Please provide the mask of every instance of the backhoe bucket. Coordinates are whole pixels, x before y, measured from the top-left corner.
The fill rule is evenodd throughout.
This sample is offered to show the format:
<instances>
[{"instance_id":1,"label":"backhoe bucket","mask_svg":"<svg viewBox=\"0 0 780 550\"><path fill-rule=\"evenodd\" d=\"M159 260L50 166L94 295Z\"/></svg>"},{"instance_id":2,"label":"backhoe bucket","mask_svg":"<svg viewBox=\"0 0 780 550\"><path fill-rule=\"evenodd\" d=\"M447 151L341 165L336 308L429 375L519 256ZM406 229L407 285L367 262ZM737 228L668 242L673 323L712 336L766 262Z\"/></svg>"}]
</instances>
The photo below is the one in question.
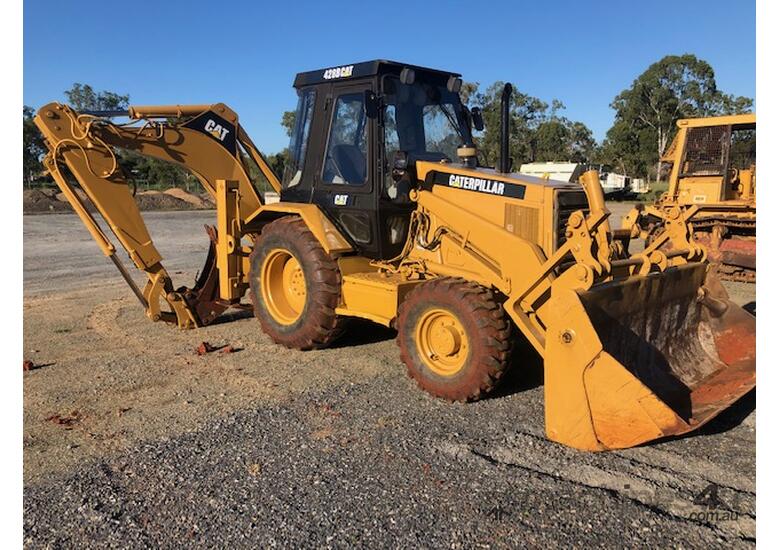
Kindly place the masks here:
<instances>
[{"instance_id":1,"label":"backhoe bucket","mask_svg":"<svg viewBox=\"0 0 780 550\"><path fill-rule=\"evenodd\" d=\"M686 433L701 426L755 387L755 317L729 301L716 279L707 277L707 264L691 263L659 273L601 284L583 292L553 286L551 305L555 320L548 329L545 350L545 413L548 438L583 450L602 450L632 447L659 438Z\"/></svg>"}]
</instances>

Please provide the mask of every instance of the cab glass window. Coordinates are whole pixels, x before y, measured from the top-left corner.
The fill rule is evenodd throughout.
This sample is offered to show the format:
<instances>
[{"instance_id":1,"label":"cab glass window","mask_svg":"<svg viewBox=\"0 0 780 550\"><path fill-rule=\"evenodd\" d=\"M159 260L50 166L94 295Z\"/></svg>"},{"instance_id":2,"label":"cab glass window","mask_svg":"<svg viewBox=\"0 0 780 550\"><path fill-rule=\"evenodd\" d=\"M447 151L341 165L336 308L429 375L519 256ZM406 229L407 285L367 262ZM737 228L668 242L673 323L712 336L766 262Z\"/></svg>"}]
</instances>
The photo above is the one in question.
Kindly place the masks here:
<instances>
[{"instance_id":1,"label":"cab glass window","mask_svg":"<svg viewBox=\"0 0 780 550\"><path fill-rule=\"evenodd\" d=\"M470 141L470 134L464 108L457 93L448 91L445 85L437 85L426 82L416 82L410 85L403 84L396 78L387 78L384 83L384 94L385 114L384 118L386 150L397 149L426 158L457 160L457 147Z\"/></svg>"},{"instance_id":2,"label":"cab glass window","mask_svg":"<svg viewBox=\"0 0 780 550\"><path fill-rule=\"evenodd\" d=\"M333 109L333 114L323 170L322 178L324 183L361 186L366 182L367 168L367 119L364 106L364 93L341 94L337 99Z\"/></svg>"},{"instance_id":3,"label":"cab glass window","mask_svg":"<svg viewBox=\"0 0 780 550\"><path fill-rule=\"evenodd\" d=\"M300 91L294 126L292 131L291 138L285 161L285 168L282 183L285 189L296 185L300 182L304 165L314 109L315 99L315 93L314 89Z\"/></svg>"},{"instance_id":4,"label":"cab glass window","mask_svg":"<svg viewBox=\"0 0 780 550\"><path fill-rule=\"evenodd\" d=\"M732 127L730 150L730 168L734 170L743 170L754 169L756 164L756 126L747 126L745 127Z\"/></svg>"},{"instance_id":5,"label":"cab glass window","mask_svg":"<svg viewBox=\"0 0 780 550\"><path fill-rule=\"evenodd\" d=\"M390 176L390 164L396 151L403 151L417 159L436 161L446 160L453 161L457 160L457 148L463 144L471 141L470 131L463 106L457 93L448 91L444 84L438 85L422 81L410 85L402 84L398 78L392 77L385 79L383 86L383 100L385 107L383 118L384 129L385 187L385 194L392 199L396 198L398 191Z\"/></svg>"},{"instance_id":6,"label":"cab glass window","mask_svg":"<svg viewBox=\"0 0 780 550\"><path fill-rule=\"evenodd\" d=\"M707 127L695 127L688 130L686 147L682 165L681 176L719 176L724 174L727 166L728 145L730 141L730 133L727 125Z\"/></svg>"}]
</instances>

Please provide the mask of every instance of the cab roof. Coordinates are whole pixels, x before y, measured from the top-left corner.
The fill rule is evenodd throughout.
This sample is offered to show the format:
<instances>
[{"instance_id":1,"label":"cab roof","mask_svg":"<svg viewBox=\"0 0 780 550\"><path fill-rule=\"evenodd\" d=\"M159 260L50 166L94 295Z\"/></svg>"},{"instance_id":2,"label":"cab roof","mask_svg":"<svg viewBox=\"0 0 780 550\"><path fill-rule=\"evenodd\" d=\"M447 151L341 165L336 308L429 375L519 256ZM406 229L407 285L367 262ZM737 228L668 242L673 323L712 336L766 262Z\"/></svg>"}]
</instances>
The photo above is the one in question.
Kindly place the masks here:
<instances>
[{"instance_id":1,"label":"cab roof","mask_svg":"<svg viewBox=\"0 0 780 550\"><path fill-rule=\"evenodd\" d=\"M425 73L426 77L437 76L441 78L460 77L459 73L444 71L388 60L373 60L357 63L334 66L316 70L298 73L295 78L293 86L297 88L310 85L338 81L342 81L375 76L382 76L386 74L399 75L404 68L408 68L420 73Z\"/></svg>"},{"instance_id":2,"label":"cab roof","mask_svg":"<svg viewBox=\"0 0 780 550\"><path fill-rule=\"evenodd\" d=\"M756 125L756 113L745 113L747 114L728 115L722 116L706 117L682 119L677 121L678 128L687 127L707 127L724 125L745 126Z\"/></svg>"}]
</instances>

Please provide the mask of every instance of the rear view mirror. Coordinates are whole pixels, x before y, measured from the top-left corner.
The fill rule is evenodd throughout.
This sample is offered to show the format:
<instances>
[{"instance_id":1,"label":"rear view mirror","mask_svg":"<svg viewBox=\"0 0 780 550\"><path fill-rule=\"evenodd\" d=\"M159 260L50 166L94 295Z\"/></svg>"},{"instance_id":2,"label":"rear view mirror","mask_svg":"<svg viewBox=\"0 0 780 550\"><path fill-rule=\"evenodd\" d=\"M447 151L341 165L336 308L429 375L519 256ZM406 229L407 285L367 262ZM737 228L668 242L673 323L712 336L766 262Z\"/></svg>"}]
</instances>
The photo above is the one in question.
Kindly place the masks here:
<instances>
[{"instance_id":1,"label":"rear view mirror","mask_svg":"<svg viewBox=\"0 0 780 550\"><path fill-rule=\"evenodd\" d=\"M473 127L476 131L484 131L484 121L482 115L481 109L478 107L473 107L471 110L471 116Z\"/></svg>"},{"instance_id":2,"label":"rear view mirror","mask_svg":"<svg viewBox=\"0 0 780 550\"><path fill-rule=\"evenodd\" d=\"M365 113L367 117L372 119L377 118L379 110L379 99L376 93L371 90L366 90L365 93L364 106L365 104Z\"/></svg>"}]
</instances>

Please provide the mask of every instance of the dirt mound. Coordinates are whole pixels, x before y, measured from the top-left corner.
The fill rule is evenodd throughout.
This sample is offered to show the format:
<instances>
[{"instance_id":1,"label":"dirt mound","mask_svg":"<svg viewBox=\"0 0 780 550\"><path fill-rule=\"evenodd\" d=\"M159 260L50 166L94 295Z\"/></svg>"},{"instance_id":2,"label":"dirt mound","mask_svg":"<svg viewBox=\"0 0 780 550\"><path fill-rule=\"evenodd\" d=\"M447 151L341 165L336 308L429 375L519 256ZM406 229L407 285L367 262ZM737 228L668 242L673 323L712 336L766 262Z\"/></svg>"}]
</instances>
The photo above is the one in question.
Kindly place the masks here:
<instances>
[{"instance_id":1,"label":"dirt mound","mask_svg":"<svg viewBox=\"0 0 780 550\"><path fill-rule=\"evenodd\" d=\"M135 199L139 207L142 211L159 210L183 210L196 209L193 205L183 200L165 193L157 192L143 192L136 195Z\"/></svg>"},{"instance_id":2,"label":"dirt mound","mask_svg":"<svg viewBox=\"0 0 780 550\"><path fill-rule=\"evenodd\" d=\"M206 208L208 206L206 204L198 195L192 194L180 188L172 188L163 192L167 195L172 196L193 205L193 207L200 209Z\"/></svg>"},{"instance_id":3,"label":"dirt mound","mask_svg":"<svg viewBox=\"0 0 780 550\"><path fill-rule=\"evenodd\" d=\"M56 193L52 194L50 190L31 189L33 190L24 190L23 195L23 212L35 212L39 213L44 212L68 211L71 207L66 203L60 202L56 197Z\"/></svg>"},{"instance_id":4,"label":"dirt mound","mask_svg":"<svg viewBox=\"0 0 780 550\"><path fill-rule=\"evenodd\" d=\"M87 201L87 197L85 192L79 188L74 188L75 193L77 194L82 201ZM61 202L67 203L67 199L64 193L60 192L54 195L54 198Z\"/></svg>"},{"instance_id":5,"label":"dirt mound","mask_svg":"<svg viewBox=\"0 0 780 550\"><path fill-rule=\"evenodd\" d=\"M209 209L214 207L213 202L194 194L188 193L181 189L170 189L165 192L153 190L138 192L134 198L142 211L165 210L180 210ZM64 194L53 188L43 188L23 191L23 213L70 212L72 209ZM75 192L84 202L90 212L95 212L94 208L88 200L85 193L79 188L74 188Z\"/></svg>"},{"instance_id":6,"label":"dirt mound","mask_svg":"<svg viewBox=\"0 0 780 550\"><path fill-rule=\"evenodd\" d=\"M208 192L204 192L199 194L200 199L204 202L205 206L205 208L215 208L216 204L214 199Z\"/></svg>"}]
</instances>

